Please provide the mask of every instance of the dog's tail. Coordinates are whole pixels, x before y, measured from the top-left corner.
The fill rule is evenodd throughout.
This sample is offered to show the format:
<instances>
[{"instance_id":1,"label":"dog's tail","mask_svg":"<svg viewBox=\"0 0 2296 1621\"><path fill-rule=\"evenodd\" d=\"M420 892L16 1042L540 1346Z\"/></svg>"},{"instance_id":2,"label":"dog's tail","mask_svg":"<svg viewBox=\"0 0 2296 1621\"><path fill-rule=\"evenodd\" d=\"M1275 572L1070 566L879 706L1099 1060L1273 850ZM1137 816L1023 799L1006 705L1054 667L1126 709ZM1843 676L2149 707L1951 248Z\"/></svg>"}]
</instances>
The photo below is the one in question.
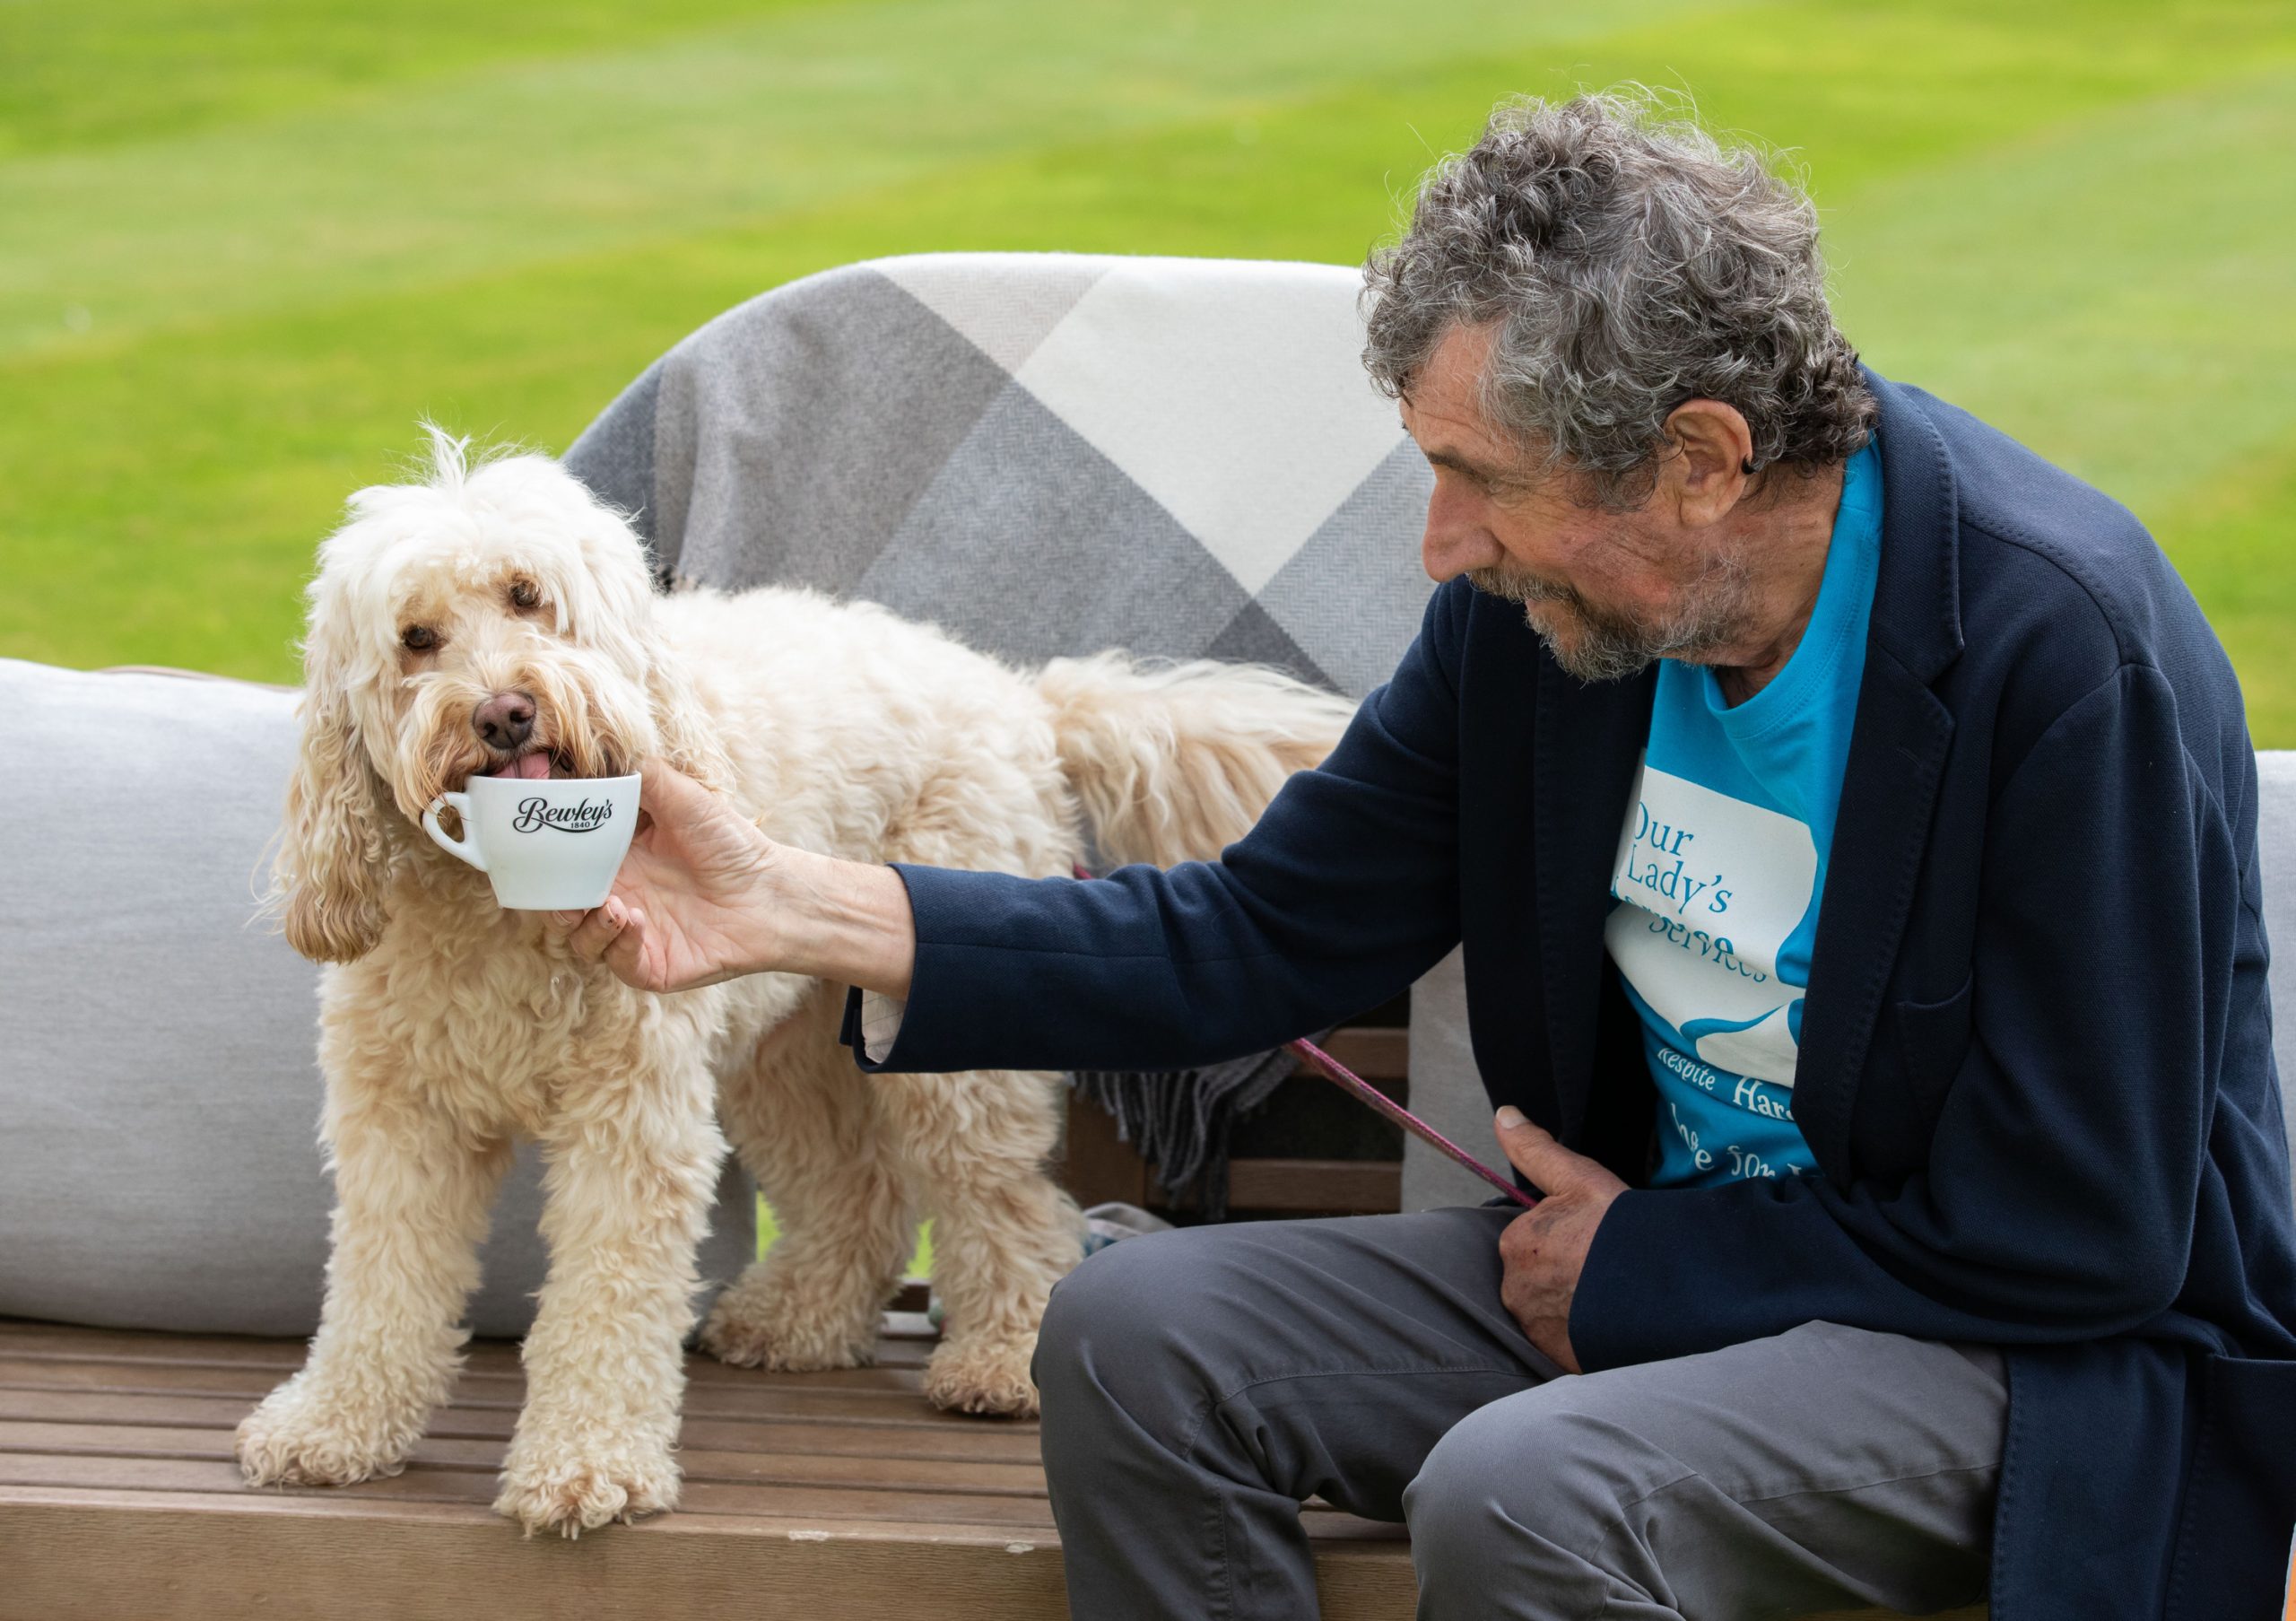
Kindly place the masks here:
<instances>
[{"instance_id":1,"label":"dog's tail","mask_svg":"<svg viewBox=\"0 0 2296 1621\"><path fill-rule=\"evenodd\" d=\"M1267 667L1207 661L1151 665L1108 653L1048 663L1038 677L1039 688L1052 707L1061 763L1091 822L1100 855L1116 863L1144 861L1166 867L1190 859L1211 859L1252 825L1289 774L1318 765L1335 745L1353 711L1354 704Z\"/></svg>"}]
</instances>

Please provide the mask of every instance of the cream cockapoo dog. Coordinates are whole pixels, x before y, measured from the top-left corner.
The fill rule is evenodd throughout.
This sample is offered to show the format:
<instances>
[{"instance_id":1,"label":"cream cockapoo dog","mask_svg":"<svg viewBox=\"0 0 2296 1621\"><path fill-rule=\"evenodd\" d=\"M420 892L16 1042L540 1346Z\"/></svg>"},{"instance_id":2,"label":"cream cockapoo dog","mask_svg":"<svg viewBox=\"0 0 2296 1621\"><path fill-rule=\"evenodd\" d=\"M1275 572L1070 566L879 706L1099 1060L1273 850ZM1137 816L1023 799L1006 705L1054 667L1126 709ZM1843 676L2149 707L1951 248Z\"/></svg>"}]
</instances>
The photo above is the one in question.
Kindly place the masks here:
<instances>
[{"instance_id":1,"label":"cream cockapoo dog","mask_svg":"<svg viewBox=\"0 0 2296 1621\"><path fill-rule=\"evenodd\" d=\"M669 996L641 993L570 955L540 915L499 910L483 876L432 846L418 820L435 796L480 773L614 776L657 755L726 797L779 841L842 857L1065 876L1091 834L1104 855L1165 863L1212 856L1253 821L1288 772L1315 764L1336 739L1349 706L1266 670L1203 664L1146 670L1109 656L1019 672L881 609L785 588L656 597L630 527L549 458L522 455L471 465L460 442L438 435L426 481L362 491L322 552L310 595L301 754L291 783L274 893L291 944L330 966L321 982L322 1132L337 1191L323 1320L306 1365L240 1425L237 1452L250 1483L343 1484L398 1469L455 1376L491 1200L519 1136L543 1146L549 1273L523 1353L528 1384L496 1506L527 1527L570 1533L674 1505L682 1364L701 1237L727 1137L775 1207L782 1236L715 1304L701 1341L727 1362L791 1371L863 1364L920 1216L932 1215L946 1329L925 1376L933 1401L974 1413L1032 1413L1029 1361L1049 1288L1080 1257L1078 1213L1043 1172L1060 1129L1057 1078L1018 1072L864 1077L837 1040L842 988L770 973Z\"/></svg>"}]
</instances>

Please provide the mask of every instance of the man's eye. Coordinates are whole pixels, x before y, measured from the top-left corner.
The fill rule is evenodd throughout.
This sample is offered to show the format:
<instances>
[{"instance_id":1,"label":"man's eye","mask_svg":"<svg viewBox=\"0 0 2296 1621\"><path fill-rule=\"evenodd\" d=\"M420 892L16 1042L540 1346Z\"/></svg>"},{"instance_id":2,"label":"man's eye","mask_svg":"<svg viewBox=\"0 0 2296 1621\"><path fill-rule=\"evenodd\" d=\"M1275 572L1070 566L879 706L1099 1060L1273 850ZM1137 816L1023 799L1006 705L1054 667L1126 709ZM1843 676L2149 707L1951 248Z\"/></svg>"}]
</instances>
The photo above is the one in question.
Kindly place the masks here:
<instances>
[{"instance_id":1,"label":"man's eye","mask_svg":"<svg viewBox=\"0 0 2296 1621\"><path fill-rule=\"evenodd\" d=\"M402 633L402 645L411 651L429 651L437 647L439 640L436 632L430 627L419 624L407 627Z\"/></svg>"},{"instance_id":2,"label":"man's eye","mask_svg":"<svg viewBox=\"0 0 2296 1621\"><path fill-rule=\"evenodd\" d=\"M531 580L519 580L513 583L509 591L509 600L514 608L523 611L531 610L538 606L540 602L539 589Z\"/></svg>"}]
</instances>

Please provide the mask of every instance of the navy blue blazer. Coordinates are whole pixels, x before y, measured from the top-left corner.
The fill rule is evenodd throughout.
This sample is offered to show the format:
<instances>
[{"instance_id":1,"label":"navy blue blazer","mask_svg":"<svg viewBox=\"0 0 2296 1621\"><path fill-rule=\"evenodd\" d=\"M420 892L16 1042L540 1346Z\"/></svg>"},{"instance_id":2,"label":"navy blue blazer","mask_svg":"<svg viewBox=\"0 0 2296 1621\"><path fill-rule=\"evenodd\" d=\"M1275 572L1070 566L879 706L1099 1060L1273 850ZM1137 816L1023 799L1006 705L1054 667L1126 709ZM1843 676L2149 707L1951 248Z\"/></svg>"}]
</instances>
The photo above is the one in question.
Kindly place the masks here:
<instances>
[{"instance_id":1,"label":"navy blue blazer","mask_svg":"<svg viewBox=\"0 0 2296 1621\"><path fill-rule=\"evenodd\" d=\"M1487 1088L1630 1182L1598 1229L1570 1312L1570 1342L1588 1371L1718 1348L1814 1320L2005 1346L2012 1390L1991 1586L1996 1621L2213 1620L2274 1615L2296 1507L2296 1230L2266 991L2253 757L2234 674L2203 615L2157 547L2126 510L1954 407L1869 376L1881 401L1885 508L1879 583L1805 1009L1794 1095L1820 1175L1651 1191L1654 1087L1603 936L1612 867L1656 678L1587 685L1560 671L1516 608L1455 581L1434 593L1419 638L1322 769L1298 776L1219 865L1127 869L1092 884L903 867L919 932L912 998L885 1069L1184 1068L1274 1045L1387 1000L1463 940L1473 1046Z\"/></svg>"}]
</instances>

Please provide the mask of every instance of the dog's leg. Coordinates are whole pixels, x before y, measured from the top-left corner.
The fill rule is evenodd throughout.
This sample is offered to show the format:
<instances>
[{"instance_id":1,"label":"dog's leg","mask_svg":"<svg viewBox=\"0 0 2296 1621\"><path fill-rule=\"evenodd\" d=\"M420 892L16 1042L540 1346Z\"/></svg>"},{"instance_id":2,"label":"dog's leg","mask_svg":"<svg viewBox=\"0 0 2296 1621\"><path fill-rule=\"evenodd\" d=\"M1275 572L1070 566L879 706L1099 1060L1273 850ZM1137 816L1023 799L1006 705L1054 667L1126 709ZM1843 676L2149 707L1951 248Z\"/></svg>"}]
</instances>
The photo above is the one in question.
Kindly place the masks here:
<instances>
[{"instance_id":1,"label":"dog's leg","mask_svg":"<svg viewBox=\"0 0 2296 1621\"><path fill-rule=\"evenodd\" d=\"M552 1258L535 1320L522 1347L528 1387L494 1507L532 1531L553 1529L568 1536L675 1506L679 1477L674 1456L683 1383L683 1343L692 1320L696 1250L706 1228L724 1148L711 1110L713 1086L706 1072L666 1073L624 1051L625 1065L564 1076L558 1089L561 1110L544 1131L545 1205L540 1224Z\"/></svg>"},{"instance_id":2,"label":"dog's leg","mask_svg":"<svg viewBox=\"0 0 2296 1621\"><path fill-rule=\"evenodd\" d=\"M897 1285L914 1236L909 1199L890 1154L873 1082L857 1073L834 1035L842 991L824 987L761 1041L751 1065L727 1083L720 1102L728 1136L770 1204L780 1231L766 1256L718 1297L701 1335L703 1347L727 1363L782 1372L864 1366L873 1358L883 1307Z\"/></svg>"},{"instance_id":3,"label":"dog's leg","mask_svg":"<svg viewBox=\"0 0 2296 1621\"><path fill-rule=\"evenodd\" d=\"M934 1219L935 1285L944 1311L943 1338L926 1371L925 1391L936 1405L967 1412L1028 1416L1037 1411L1037 1392L1028 1372L1051 1286L1082 1259L1083 1222L1075 1205L1043 1172L1057 1132L1057 1080L1039 1074L981 1072L942 1076L886 1077L887 1107L899 1116L901 1142Z\"/></svg>"},{"instance_id":4,"label":"dog's leg","mask_svg":"<svg viewBox=\"0 0 2296 1621\"><path fill-rule=\"evenodd\" d=\"M305 1367L265 1399L239 1427L236 1454L249 1484L339 1485L396 1472L454 1380L465 1332L459 1325L468 1294L479 1280L476 1251L510 1147L502 1140L474 1145L455 1121L409 1092L399 1076L331 1075L325 1137L331 1148L336 1198L322 1321Z\"/></svg>"}]
</instances>

